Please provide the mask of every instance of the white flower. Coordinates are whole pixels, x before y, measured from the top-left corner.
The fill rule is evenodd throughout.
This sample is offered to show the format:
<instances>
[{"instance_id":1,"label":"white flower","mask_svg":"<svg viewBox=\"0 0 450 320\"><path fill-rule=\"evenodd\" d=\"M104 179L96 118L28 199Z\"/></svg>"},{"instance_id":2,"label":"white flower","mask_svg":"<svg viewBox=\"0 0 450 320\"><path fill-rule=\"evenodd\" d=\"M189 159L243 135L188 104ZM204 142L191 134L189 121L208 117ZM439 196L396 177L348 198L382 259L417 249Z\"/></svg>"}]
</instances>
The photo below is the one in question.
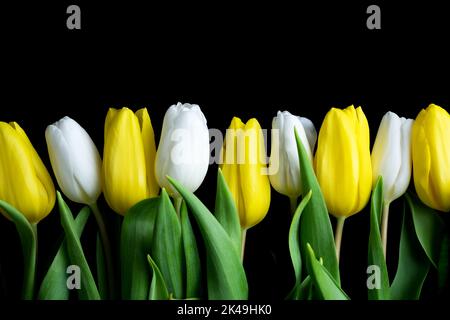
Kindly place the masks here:
<instances>
[{"instance_id":1,"label":"white flower","mask_svg":"<svg viewBox=\"0 0 450 320\"><path fill-rule=\"evenodd\" d=\"M89 205L95 203L101 192L101 159L98 151L92 140L86 131L75 121L67 116L46 128L45 135L49 154L52 167L59 185L62 191L67 197L73 201Z\"/></svg>"},{"instance_id":2,"label":"white flower","mask_svg":"<svg viewBox=\"0 0 450 320\"><path fill-rule=\"evenodd\" d=\"M273 117L272 128L272 144L270 160L270 171L275 171L274 173L270 172L270 181L275 190L280 193L290 197L297 197L301 195L302 191L302 183L300 173L300 167L294 129L295 127L297 132L311 162L313 158L313 152L317 137L317 133L313 124L309 119L293 115L287 111L282 112L278 110L277 117Z\"/></svg>"},{"instance_id":3,"label":"white flower","mask_svg":"<svg viewBox=\"0 0 450 320\"><path fill-rule=\"evenodd\" d=\"M377 179L381 175L383 179L383 194L384 202L388 204L399 197L404 194L410 182L412 165L411 150L411 136L413 121L412 119L399 118L394 112L387 112L382 119L377 134L371 155L373 178L373 186L375 186Z\"/></svg>"},{"instance_id":4,"label":"white flower","mask_svg":"<svg viewBox=\"0 0 450 320\"><path fill-rule=\"evenodd\" d=\"M192 104L183 104L179 103L176 105L172 105L167 111L164 118L160 141L156 154L155 167L155 174L157 181L160 186L165 188L173 195L177 193L166 178L166 174L178 181L189 190L193 192L200 186L204 179L208 170L210 150L209 143L209 134L206 119L198 105Z\"/></svg>"}]
</instances>

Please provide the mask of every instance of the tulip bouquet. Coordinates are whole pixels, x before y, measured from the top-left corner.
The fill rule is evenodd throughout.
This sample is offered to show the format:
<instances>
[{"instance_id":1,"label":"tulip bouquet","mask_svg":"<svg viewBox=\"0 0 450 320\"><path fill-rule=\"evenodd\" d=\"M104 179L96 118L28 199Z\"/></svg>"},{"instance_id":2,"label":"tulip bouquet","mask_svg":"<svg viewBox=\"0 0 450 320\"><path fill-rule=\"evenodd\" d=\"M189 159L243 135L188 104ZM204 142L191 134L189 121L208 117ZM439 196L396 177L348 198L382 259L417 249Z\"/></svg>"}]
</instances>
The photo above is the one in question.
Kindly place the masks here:
<instances>
[{"instance_id":1,"label":"tulip bouquet","mask_svg":"<svg viewBox=\"0 0 450 320\"><path fill-rule=\"evenodd\" d=\"M66 117L47 127L45 134L51 166L61 193L55 189L51 176L25 133L17 123L0 123L0 212L15 224L22 243L24 268L22 299L69 299L71 290L75 289L79 299L119 299L147 300L176 299L248 299L249 287L243 263L247 231L263 220L271 206L271 187L289 198L291 213L290 227L285 236L296 279L286 299L349 299L341 284L339 265L341 242L346 219L361 211L370 203L370 228L368 236L368 299L418 299L427 275L434 269L438 276L438 286L441 290L448 281L449 236L439 211L450 211L450 175L447 167L450 160L450 114L434 104L419 113L416 120L401 118L391 111L382 118L371 152L368 122L361 108L332 109L327 113L318 134L310 119L279 111L272 123L270 156L267 160L264 131L254 117L245 123L235 116L231 121L220 150L214 209L210 210L195 194L205 178L210 162L210 134L205 116L198 105L179 103L170 107L165 114L158 146L147 108L134 112L127 108L109 110L105 119L103 157L87 132L75 120ZM57 201L64 237L40 283L36 280L37 224L51 212ZM389 211L390 205L398 199L405 199L400 239L397 271L391 282L386 265ZM90 260L80 239L92 212L98 231L95 248L95 262ZM73 214L65 198L84 206L78 214ZM102 192L110 213L98 204ZM117 226L107 225L113 216Z\"/></svg>"}]
</instances>

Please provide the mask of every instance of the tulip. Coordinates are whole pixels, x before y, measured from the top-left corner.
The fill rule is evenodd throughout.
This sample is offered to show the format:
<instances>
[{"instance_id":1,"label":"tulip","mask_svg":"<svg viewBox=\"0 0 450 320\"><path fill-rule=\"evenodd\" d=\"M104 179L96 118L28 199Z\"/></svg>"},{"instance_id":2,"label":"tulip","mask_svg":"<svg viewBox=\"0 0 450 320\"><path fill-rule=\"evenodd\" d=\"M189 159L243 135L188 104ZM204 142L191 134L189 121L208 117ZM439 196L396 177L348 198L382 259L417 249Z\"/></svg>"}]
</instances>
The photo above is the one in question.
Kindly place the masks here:
<instances>
[{"instance_id":1,"label":"tulip","mask_svg":"<svg viewBox=\"0 0 450 320\"><path fill-rule=\"evenodd\" d=\"M450 115L442 108L434 104L430 104L427 109L421 111L414 122L412 132L412 150L413 168L414 184L417 193L422 202L431 208L446 212L450 211L450 126Z\"/></svg>"},{"instance_id":2,"label":"tulip","mask_svg":"<svg viewBox=\"0 0 450 320\"><path fill-rule=\"evenodd\" d=\"M179 103L170 107L167 111L164 117L160 141L156 155L155 166L155 172L157 181L160 186L166 188L171 195L176 197L176 199L181 199L176 191L167 179L167 175L178 181L192 192L198 189L205 177L208 169L210 152L209 145L209 134L206 119L199 106L194 104L183 104Z\"/></svg>"},{"instance_id":3,"label":"tulip","mask_svg":"<svg viewBox=\"0 0 450 320\"><path fill-rule=\"evenodd\" d=\"M129 108L123 108L119 110L111 108L108 112L105 122L105 130L102 175L104 197L110 207L119 214L124 215L133 205L142 200L147 198L157 196L159 189L154 175L155 143L153 130L149 116L146 108L141 109L134 114Z\"/></svg>"},{"instance_id":4,"label":"tulip","mask_svg":"<svg viewBox=\"0 0 450 320\"><path fill-rule=\"evenodd\" d=\"M21 212L27 219L30 223L35 224L48 215L54 206L56 195L54 185L48 172L24 131L17 123L13 122L9 124L4 122L0 122L0 199L10 204Z\"/></svg>"},{"instance_id":5,"label":"tulip","mask_svg":"<svg viewBox=\"0 0 450 320\"><path fill-rule=\"evenodd\" d=\"M270 184L267 172L267 168L264 162L265 152L264 140L261 128L256 119L250 119L245 125L239 118L234 117L227 131L222 152L222 163L221 168L226 182L230 191L233 196L239 215L241 227L244 231L243 237L245 237L245 230L257 224L264 218L268 211L270 203Z\"/></svg>"},{"instance_id":6,"label":"tulip","mask_svg":"<svg viewBox=\"0 0 450 320\"><path fill-rule=\"evenodd\" d=\"M287 196L291 199L292 211L295 210L297 198L302 194L302 184L300 172L300 167L294 129L296 129L307 154L312 164L313 152L317 137L317 133L313 124L309 119L295 116L287 111L282 112L278 110L277 117L273 117L272 126L272 147L270 159L270 169L275 168L275 173L270 172L269 178L272 185L277 192Z\"/></svg>"},{"instance_id":7,"label":"tulip","mask_svg":"<svg viewBox=\"0 0 450 320\"><path fill-rule=\"evenodd\" d=\"M58 183L61 189L66 196L73 201L89 205L95 203L101 192L101 161L99 153L88 133L75 121L69 117L65 117L54 124L48 126L45 133L46 140L51 163Z\"/></svg>"},{"instance_id":8,"label":"tulip","mask_svg":"<svg viewBox=\"0 0 450 320\"><path fill-rule=\"evenodd\" d=\"M372 185L375 186L379 176L382 176L383 182L383 199L384 203L382 221L381 234L384 252L386 256L387 231L389 206L392 201L404 194L410 183L412 162L411 155L411 135L413 120L411 119L399 118L394 112L387 112L382 119L377 134L374 144L371 157L372 165Z\"/></svg>"},{"instance_id":9,"label":"tulip","mask_svg":"<svg viewBox=\"0 0 450 320\"><path fill-rule=\"evenodd\" d=\"M356 109L351 106L343 110L334 108L327 113L319 133L317 153L314 160L317 178L319 183L329 212L338 218L335 236L337 255L339 259L340 241L345 218L350 216L362 210L369 200L372 183L372 173L370 151L369 129L366 117L360 107Z\"/></svg>"},{"instance_id":10,"label":"tulip","mask_svg":"<svg viewBox=\"0 0 450 320\"><path fill-rule=\"evenodd\" d=\"M383 177L383 195L384 203L388 204L399 197L404 194L410 182L412 162L411 155L411 136L412 126L414 121L411 119L399 118L394 112L389 112L384 115L380 124L374 144L371 157L372 165L372 184L374 188L379 176Z\"/></svg>"}]
</instances>

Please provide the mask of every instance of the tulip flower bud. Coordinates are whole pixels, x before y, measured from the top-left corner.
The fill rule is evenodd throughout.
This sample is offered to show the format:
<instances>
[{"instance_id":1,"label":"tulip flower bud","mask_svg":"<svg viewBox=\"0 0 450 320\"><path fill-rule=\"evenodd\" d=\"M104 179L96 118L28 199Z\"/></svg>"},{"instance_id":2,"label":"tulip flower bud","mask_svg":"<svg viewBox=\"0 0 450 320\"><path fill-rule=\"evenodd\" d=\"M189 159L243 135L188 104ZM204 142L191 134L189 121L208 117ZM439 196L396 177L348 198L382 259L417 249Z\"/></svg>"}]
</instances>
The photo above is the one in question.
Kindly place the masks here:
<instances>
[{"instance_id":1,"label":"tulip flower bud","mask_svg":"<svg viewBox=\"0 0 450 320\"><path fill-rule=\"evenodd\" d=\"M416 192L423 203L432 208L446 212L450 211L450 115L442 108L434 104L430 104L427 109L421 111L414 122L412 132L412 148L413 170L414 181Z\"/></svg>"},{"instance_id":2,"label":"tulip flower bud","mask_svg":"<svg viewBox=\"0 0 450 320\"><path fill-rule=\"evenodd\" d=\"M274 174L271 169L269 177L272 185L276 191L291 198L296 198L300 196L302 192L302 183L300 173L300 167L294 129L296 128L301 141L312 163L313 156L312 156L317 137L317 133L313 124L309 119L295 116L287 111L282 112L278 110L277 117L273 117L272 128L272 146L270 160L270 169L274 168Z\"/></svg>"},{"instance_id":3,"label":"tulip flower bud","mask_svg":"<svg viewBox=\"0 0 450 320\"><path fill-rule=\"evenodd\" d=\"M105 132L102 174L104 196L109 206L118 213L124 215L128 209L138 202L147 198L156 196L159 191L159 187L156 182L154 175L155 143L153 130L149 116L146 108L140 109L134 114L129 108L123 108L119 110L111 108L108 112L105 122Z\"/></svg>"},{"instance_id":4,"label":"tulip flower bud","mask_svg":"<svg viewBox=\"0 0 450 320\"><path fill-rule=\"evenodd\" d=\"M4 122L0 122L0 200L6 201L20 211L27 219L31 223L36 223L48 215L54 206L56 195L54 185L48 172L24 131L17 123L13 122L9 124Z\"/></svg>"},{"instance_id":5,"label":"tulip flower bud","mask_svg":"<svg viewBox=\"0 0 450 320\"><path fill-rule=\"evenodd\" d=\"M360 106L356 109L352 105L344 110L333 108L327 113L319 133L317 153L314 160L317 178L324 196L329 212L337 217L348 217L362 210L369 200L372 182L372 172L370 154L369 128L366 118Z\"/></svg>"},{"instance_id":6,"label":"tulip flower bud","mask_svg":"<svg viewBox=\"0 0 450 320\"><path fill-rule=\"evenodd\" d=\"M48 126L45 133L46 140L51 163L58 183L62 191L67 197L73 201L89 205L95 203L101 192L101 159L98 150L87 132L75 121L69 117L65 117L54 124Z\"/></svg>"},{"instance_id":7,"label":"tulip flower bud","mask_svg":"<svg viewBox=\"0 0 450 320\"><path fill-rule=\"evenodd\" d=\"M245 125L239 118L234 117L228 130L227 130L221 157L222 163L221 167L223 175L232 194L240 217L240 221L242 229L247 229L257 224L264 218L268 211L270 203L270 183L267 174L267 168L265 162L265 151L264 140L261 128L256 119L250 119Z\"/></svg>"},{"instance_id":8,"label":"tulip flower bud","mask_svg":"<svg viewBox=\"0 0 450 320\"><path fill-rule=\"evenodd\" d=\"M157 180L160 186L166 188L171 195L178 195L168 180L166 176L173 178L178 181L189 190L193 192L198 189L205 177L208 169L210 152L209 145L209 134L206 119L199 106L194 104L183 104L179 103L170 107L165 114L160 140L156 156L155 172Z\"/></svg>"},{"instance_id":9,"label":"tulip flower bud","mask_svg":"<svg viewBox=\"0 0 450 320\"><path fill-rule=\"evenodd\" d=\"M382 119L377 134L374 144L371 157L372 163L372 184L374 188L380 174L383 179L383 193L384 203L388 204L399 197L404 194L410 183L412 162L411 155L411 136L413 121L412 119L399 118L394 112L387 112Z\"/></svg>"}]
</instances>

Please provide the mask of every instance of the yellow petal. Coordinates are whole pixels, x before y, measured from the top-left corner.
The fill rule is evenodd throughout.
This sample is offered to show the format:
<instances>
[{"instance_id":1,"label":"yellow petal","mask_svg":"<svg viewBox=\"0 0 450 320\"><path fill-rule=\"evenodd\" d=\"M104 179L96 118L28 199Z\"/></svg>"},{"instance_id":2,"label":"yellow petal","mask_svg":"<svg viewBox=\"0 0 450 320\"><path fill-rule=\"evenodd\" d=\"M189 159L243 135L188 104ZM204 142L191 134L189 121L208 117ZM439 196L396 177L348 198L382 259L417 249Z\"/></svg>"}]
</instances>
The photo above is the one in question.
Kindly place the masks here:
<instances>
[{"instance_id":1,"label":"yellow petal","mask_svg":"<svg viewBox=\"0 0 450 320\"><path fill-rule=\"evenodd\" d=\"M240 214L241 222L241 227L245 229L252 227L261 221L267 213L270 203L270 183L264 162L266 153L265 152L264 139L260 125L256 119L250 119L245 126L245 135L247 139L245 141L245 151L246 157L244 163L240 165L240 182L245 208L244 212Z\"/></svg>"},{"instance_id":2,"label":"yellow petal","mask_svg":"<svg viewBox=\"0 0 450 320\"><path fill-rule=\"evenodd\" d=\"M132 111L127 108L123 108L119 110L110 109L106 118L105 125L105 138L103 164L102 177L103 175L103 189L106 201L113 210L124 215L129 208L138 202L148 197L146 166L144 149L139 121Z\"/></svg>"},{"instance_id":3,"label":"yellow petal","mask_svg":"<svg viewBox=\"0 0 450 320\"><path fill-rule=\"evenodd\" d=\"M32 223L36 223L48 215L52 209L55 203L55 191L53 183L48 172L22 128L16 123L7 124L0 121L0 144L1 148L0 163L0 181L5 182L0 185L0 198L6 201L18 209Z\"/></svg>"},{"instance_id":4,"label":"yellow petal","mask_svg":"<svg viewBox=\"0 0 450 320\"><path fill-rule=\"evenodd\" d=\"M154 133L150 117L146 108L142 108L135 113L139 121L141 130L142 139L144 150L147 175L148 195L150 197L154 197L158 195L159 191L159 186L156 180L155 173L155 163L156 149Z\"/></svg>"}]
</instances>

